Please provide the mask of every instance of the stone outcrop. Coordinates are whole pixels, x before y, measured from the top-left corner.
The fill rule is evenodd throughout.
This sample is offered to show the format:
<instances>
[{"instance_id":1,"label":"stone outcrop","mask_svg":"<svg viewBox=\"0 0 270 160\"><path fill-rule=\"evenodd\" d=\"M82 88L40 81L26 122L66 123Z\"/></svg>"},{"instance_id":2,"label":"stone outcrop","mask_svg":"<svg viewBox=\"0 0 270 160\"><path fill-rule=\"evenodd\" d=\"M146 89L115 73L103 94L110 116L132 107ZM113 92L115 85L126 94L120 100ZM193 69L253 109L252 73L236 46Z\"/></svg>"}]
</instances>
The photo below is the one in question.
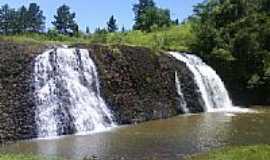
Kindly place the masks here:
<instances>
[{"instance_id":1,"label":"stone outcrop","mask_svg":"<svg viewBox=\"0 0 270 160\"><path fill-rule=\"evenodd\" d=\"M117 122L121 124L135 123L145 121L156 119L166 118L177 115L181 112L176 99L177 95L175 87L174 72L170 67L170 58L162 53L155 53L149 49L137 47L117 46L107 46L94 45L90 46L83 46L89 49L90 55L96 63L100 76L102 92L104 97L111 108L114 111Z\"/></svg>"},{"instance_id":2,"label":"stone outcrop","mask_svg":"<svg viewBox=\"0 0 270 160\"><path fill-rule=\"evenodd\" d=\"M116 122L120 124L128 124L141 122L151 120L167 118L178 115L182 112L175 84L175 71L177 71L183 92L189 108L191 112L203 112L203 102L197 87L194 81L194 75L187 68L185 64L162 52L155 52L147 48L118 45L105 46L103 45L78 45L72 47L88 49L90 56L94 61L97 67L100 80L101 90L101 94L113 112ZM13 140L33 138L36 137L35 114L35 106L32 82L33 66L34 60L37 55L42 54L45 50L55 47L51 46L28 44L21 44L9 42L0 42L0 137L0 142L13 141Z\"/></svg>"},{"instance_id":3,"label":"stone outcrop","mask_svg":"<svg viewBox=\"0 0 270 160\"><path fill-rule=\"evenodd\" d=\"M184 62L179 61L172 57L170 57L170 69L176 71L180 82L181 88L183 95L188 107L189 111L193 113L204 112L204 110L203 106L205 105L198 87L195 81L194 80L194 75L188 68Z\"/></svg>"},{"instance_id":4,"label":"stone outcrop","mask_svg":"<svg viewBox=\"0 0 270 160\"><path fill-rule=\"evenodd\" d=\"M17 139L25 139L35 137L34 105L32 91L31 80L32 64L34 56L42 52L42 46L37 46L25 44L18 44L6 42L0 42L0 107L0 142L7 141L11 141Z\"/></svg>"}]
</instances>

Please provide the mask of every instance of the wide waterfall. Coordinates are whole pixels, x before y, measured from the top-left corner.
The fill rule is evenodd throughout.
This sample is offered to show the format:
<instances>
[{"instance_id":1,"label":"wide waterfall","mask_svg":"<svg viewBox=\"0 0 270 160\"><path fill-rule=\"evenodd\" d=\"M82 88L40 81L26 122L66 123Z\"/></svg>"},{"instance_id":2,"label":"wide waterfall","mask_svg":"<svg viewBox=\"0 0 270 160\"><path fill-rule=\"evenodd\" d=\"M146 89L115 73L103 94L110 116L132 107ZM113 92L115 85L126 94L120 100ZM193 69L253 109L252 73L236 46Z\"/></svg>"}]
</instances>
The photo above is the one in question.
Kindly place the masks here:
<instances>
[{"instance_id":1,"label":"wide waterfall","mask_svg":"<svg viewBox=\"0 0 270 160\"><path fill-rule=\"evenodd\" d=\"M172 52L170 52L170 56L171 55L178 60L184 63L185 63L188 68L194 75L194 80L197 85L199 89L200 95L201 95L204 102L204 111L209 112L221 110L226 110L231 111L229 110L234 109L231 99L230 100L228 92L226 89L221 79L218 75L211 67L207 65L198 57L194 55L182 53ZM177 82L179 86L180 83L181 82ZM179 81L179 80L176 79L176 81Z\"/></svg>"},{"instance_id":2,"label":"wide waterfall","mask_svg":"<svg viewBox=\"0 0 270 160\"><path fill-rule=\"evenodd\" d=\"M36 120L38 137L49 137L68 134L79 133L84 133L100 131L114 126L112 115L109 110L104 101L100 95L100 89L98 76L96 67L87 50L81 49L58 48L47 51L37 57L36 56L34 68L34 86L36 106Z\"/></svg>"}]
</instances>

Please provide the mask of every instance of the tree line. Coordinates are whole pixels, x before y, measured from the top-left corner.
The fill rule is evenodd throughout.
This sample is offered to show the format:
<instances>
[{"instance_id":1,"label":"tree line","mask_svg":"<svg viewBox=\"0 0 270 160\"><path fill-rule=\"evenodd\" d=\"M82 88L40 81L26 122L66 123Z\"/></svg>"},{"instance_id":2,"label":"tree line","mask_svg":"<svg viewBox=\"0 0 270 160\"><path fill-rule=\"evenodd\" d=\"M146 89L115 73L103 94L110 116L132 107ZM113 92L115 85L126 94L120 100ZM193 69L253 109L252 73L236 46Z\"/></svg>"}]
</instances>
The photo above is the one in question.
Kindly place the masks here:
<instances>
[{"instance_id":1,"label":"tree line","mask_svg":"<svg viewBox=\"0 0 270 160\"><path fill-rule=\"evenodd\" d=\"M193 30L196 38L191 47L193 52L198 54L205 59L223 73L225 79L231 79L235 88L246 90L251 90L253 94L259 95L263 99L270 90L270 11L270 0L211 0L198 4L194 9L194 16L189 19L195 25Z\"/></svg>"},{"instance_id":2,"label":"tree line","mask_svg":"<svg viewBox=\"0 0 270 160\"><path fill-rule=\"evenodd\" d=\"M0 9L0 34L4 35L26 33L28 32L33 33L45 33L45 17L40 7L35 3L30 3L28 7L23 6L17 9L12 8L7 4L3 5ZM178 20L172 20L170 14L170 10L157 7L153 0L138 0L138 3L134 4L133 9L135 16L135 23L133 27L134 30L139 30L149 32L154 28L167 27L173 24L178 24ZM52 23L55 28L48 29L48 32L56 32L64 35L68 35L72 36L79 32L79 25L75 22L76 14L70 11L70 7L64 4L58 8L54 17L54 21L50 23ZM95 32L100 33L114 32L119 31L116 18L112 15L108 20L106 28L97 28ZM85 33L89 34L90 32L89 27L86 27ZM124 32L126 28L122 27L121 31Z\"/></svg>"},{"instance_id":3,"label":"tree line","mask_svg":"<svg viewBox=\"0 0 270 160\"><path fill-rule=\"evenodd\" d=\"M2 6L0 9L0 33L3 34L14 34L28 32L41 32L43 31L45 26L44 24L45 17L43 16L43 12L41 11L39 6L35 3L31 3L28 8L24 6L23 6L16 10L12 8L10 8L7 4Z\"/></svg>"}]
</instances>

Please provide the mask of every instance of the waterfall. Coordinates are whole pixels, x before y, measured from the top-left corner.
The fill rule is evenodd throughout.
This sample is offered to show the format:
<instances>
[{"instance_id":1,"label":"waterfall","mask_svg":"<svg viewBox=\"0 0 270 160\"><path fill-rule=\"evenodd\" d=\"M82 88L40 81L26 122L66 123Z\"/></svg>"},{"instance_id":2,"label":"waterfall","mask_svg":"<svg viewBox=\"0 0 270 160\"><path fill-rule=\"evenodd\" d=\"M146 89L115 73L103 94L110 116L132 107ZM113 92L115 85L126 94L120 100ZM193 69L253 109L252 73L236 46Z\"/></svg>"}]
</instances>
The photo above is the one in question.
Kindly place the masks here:
<instances>
[{"instance_id":1,"label":"waterfall","mask_svg":"<svg viewBox=\"0 0 270 160\"><path fill-rule=\"evenodd\" d=\"M38 137L51 137L61 135L77 133L82 133L100 131L107 129L115 125L112 119L112 115L106 104L100 95L100 89L98 76L96 67L87 50L83 49L77 49L59 48L46 51L46 52L36 57L34 67L34 92L36 104L36 120Z\"/></svg>"},{"instance_id":2,"label":"waterfall","mask_svg":"<svg viewBox=\"0 0 270 160\"><path fill-rule=\"evenodd\" d=\"M185 100L184 96L182 92L180 81L178 75L178 74L179 73L175 72L175 82L177 90L177 93L179 97L180 105L181 108L183 113L189 113L189 109L187 108L187 104Z\"/></svg>"},{"instance_id":3,"label":"waterfall","mask_svg":"<svg viewBox=\"0 0 270 160\"><path fill-rule=\"evenodd\" d=\"M189 69L194 75L194 80L198 87L201 95L204 102L204 111L209 112L221 110L229 110L234 108L232 104L232 102L222 80L212 68L204 63L200 58L194 55L182 53L172 52L170 52L170 56L171 55L178 60L186 64L186 65Z\"/></svg>"}]
</instances>

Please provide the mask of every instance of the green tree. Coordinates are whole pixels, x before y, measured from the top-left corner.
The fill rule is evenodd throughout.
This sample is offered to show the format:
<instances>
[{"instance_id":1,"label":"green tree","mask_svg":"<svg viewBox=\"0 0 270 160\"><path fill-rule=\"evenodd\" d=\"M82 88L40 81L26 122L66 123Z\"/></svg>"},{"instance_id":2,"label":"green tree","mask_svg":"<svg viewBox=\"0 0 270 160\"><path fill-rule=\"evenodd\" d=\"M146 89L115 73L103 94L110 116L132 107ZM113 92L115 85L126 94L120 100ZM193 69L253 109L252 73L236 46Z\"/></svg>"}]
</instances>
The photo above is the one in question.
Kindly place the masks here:
<instances>
[{"instance_id":1,"label":"green tree","mask_svg":"<svg viewBox=\"0 0 270 160\"><path fill-rule=\"evenodd\" d=\"M97 34L107 34L107 30L104 28L96 27L98 28L96 28L94 33Z\"/></svg>"},{"instance_id":2,"label":"green tree","mask_svg":"<svg viewBox=\"0 0 270 160\"><path fill-rule=\"evenodd\" d=\"M179 25L179 19L178 18L176 19L172 22L174 25Z\"/></svg>"},{"instance_id":3,"label":"green tree","mask_svg":"<svg viewBox=\"0 0 270 160\"><path fill-rule=\"evenodd\" d=\"M18 31L19 32L27 32L28 30L29 25L28 12L27 8L24 6L23 6L19 8L17 12L18 12L18 17L17 15L18 21L17 19L18 25L17 29Z\"/></svg>"},{"instance_id":4,"label":"green tree","mask_svg":"<svg viewBox=\"0 0 270 160\"><path fill-rule=\"evenodd\" d=\"M57 9L57 13L54 17L55 19L56 20L51 23L55 26L59 33L67 35L69 34L73 34L72 35L76 33L77 30L78 32L78 26L75 21L75 13L71 13L70 11L70 7L66 5L62 5Z\"/></svg>"},{"instance_id":5,"label":"green tree","mask_svg":"<svg viewBox=\"0 0 270 160\"><path fill-rule=\"evenodd\" d=\"M90 30L88 26L86 28L86 34L90 34Z\"/></svg>"},{"instance_id":6,"label":"green tree","mask_svg":"<svg viewBox=\"0 0 270 160\"><path fill-rule=\"evenodd\" d=\"M23 23L26 23L27 25L27 30L30 32L42 32L44 30L45 26L44 27L45 23L45 17L43 15L43 11L39 9L41 8L35 3L30 3L29 5L27 17L27 21ZM25 17L21 18L24 19L25 19ZM25 16L24 14L21 16ZM22 23L21 25L23 25Z\"/></svg>"},{"instance_id":7,"label":"green tree","mask_svg":"<svg viewBox=\"0 0 270 160\"><path fill-rule=\"evenodd\" d=\"M268 0L262 0L262 4L260 9L263 11L268 13L269 15L270 13L270 1Z\"/></svg>"},{"instance_id":8,"label":"green tree","mask_svg":"<svg viewBox=\"0 0 270 160\"><path fill-rule=\"evenodd\" d=\"M126 32L125 26L123 25L121 29L121 32L124 33Z\"/></svg>"},{"instance_id":9,"label":"green tree","mask_svg":"<svg viewBox=\"0 0 270 160\"><path fill-rule=\"evenodd\" d=\"M72 32L71 35L74 36L79 37L80 35L79 29L79 25L77 24L73 25L71 27Z\"/></svg>"},{"instance_id":10,"label":"green tree","mask_svg":"<svg viewBox=\"0 0 270 160\"><path fill-rule=\"evenodd\" d=\"M135 16L135 23L133 27L136 30L140 30L143 23L143 20L141 18L144 13L145 13L148 8L151 8L156 7L155 4L156 3L152 0L138 0L140 1L136 4L134 4L133 9Z\"/></svg>"},{"instance_id":11,"label":"green tree","mask_svg":"<svg viewBox=\"0 0 270 160\"><path fill-rule=\"evenodd\" d=\"M135 23L133 27L136 30L148 31L149 32L153 26L160 28L160 27L169 26L172 22L170 15L170 11L168 9L164 9L156 7L154 1L150 0L139 0L139 3L134 5L133 10L135 14Z\"/></svg>"},{"instance_id":12,"label":"green tree","mask_svg":"<svg viewBox=\"0 0 270 160\"><path fill-rule=\"evenodd\" d=\"M107 23L107 28L108 32L116 32L118 29L118 27L116 23L117 21L114 17L113 15L112 15Z\"/></svg>"},{"instance_id":13,"label":"green tree","mask_svg":"<svg viewBox=\"0 0 270 160\"><path fill-rule=\"evenodd\" d=\"M270 91L268 84L270 84L268 73L270 70L270 62L268 58L270 54L270 49L269 45L270 41L270 23L269 6L267 7L269 0L260 0L256 1L252 0L211 0L200 4L194 8L196 22L195 20L194 30L197 38L192 46L194 53L197 53L205 59L217 69L220 74L221 72L225 79L234 82L234 85L241 89L248 90L252 88L261 91L267 89ZM217 62L223 62L221 63L215 63Z\"/></svg>"},{"instance_id":14,"label":"green tree","mask_svg":"<svg viewBox=\"0 0 270 160\"><path fill-rule=\"evenodd\" d=\"M42 12L39 8L35 3L31 3L28 10L25 6L20 7L18 10L11 8L7 5L2 6L0 10L0 32L3 34L12 34L26 32L42 32L44 29L44 24L45 17L44 17Z\"/></svg>"},{"instance_id":15,"label":"green tree","mask_svg":"<svg viewBox=\"0 0 270 160\"><path fill-rule=\"evenodd\" d=\"M7 4L6 4L2 6L0 10L0 32L3 34L11 34L15 32L17 25L17 21L16 23L17 17L15 9L10 8Z\"/></svg>"},{"instance_id":16,"label":"green tree","mask_svg":"<svg viewBox=\"0 0 270 160\"><path fill-rule=\"evenodd\" d=\"M140 27L140 30L149 32L154 27L160 28L162 27L166 27L170 26L171 22L170 15L170 11L166 9L156 8L152 7L154 8L148 8L145 12L141 17L141 21L143 22Z\"/></svg>"}]
</instances>

